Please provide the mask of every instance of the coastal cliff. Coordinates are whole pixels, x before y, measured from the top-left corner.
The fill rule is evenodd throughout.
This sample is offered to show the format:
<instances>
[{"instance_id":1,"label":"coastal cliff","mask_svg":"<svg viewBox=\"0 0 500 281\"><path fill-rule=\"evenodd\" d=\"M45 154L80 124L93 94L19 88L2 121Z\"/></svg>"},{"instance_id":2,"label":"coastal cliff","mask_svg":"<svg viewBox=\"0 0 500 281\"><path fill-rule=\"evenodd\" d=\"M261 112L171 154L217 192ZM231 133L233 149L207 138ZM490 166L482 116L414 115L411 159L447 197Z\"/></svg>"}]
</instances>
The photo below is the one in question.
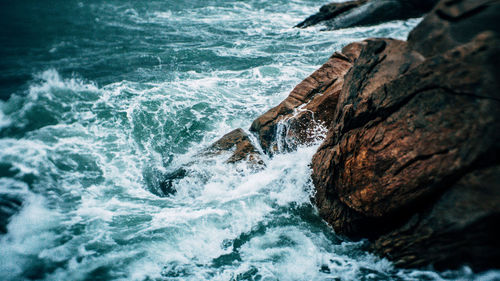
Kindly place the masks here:
<instances>
[{"instance_id":1,"label":"coastal cliff","mask_svg":"<svg viewBox=\"0 0 500 281\"><path fill-rule=\"evenodd\" d=\"M340 234L355 238L370 238L372 251L393 261L400 267L419 267L431 264L439 268L448 268L466 264L478 269L500 267L500 244L496 238L500 233L496 226L500 213L500 114L499 27L495 20L500 14L500 1L440 1L410 34L407 41L384 38L374 38L350 44L332 55L326 63L297 86L284 101L255 120L250 127L264 152L270 155L279 151L293 150L296 145L312 143L316 126L326 128L329 132L311 161L312 176L316 191L314 201L322 218ZM243 131L237 130L214 145L222 150L237 147L229 162L256 158L257 151ZM354 8L368 1L359 1L342 4Z\"/></svg>"}]
</instances>

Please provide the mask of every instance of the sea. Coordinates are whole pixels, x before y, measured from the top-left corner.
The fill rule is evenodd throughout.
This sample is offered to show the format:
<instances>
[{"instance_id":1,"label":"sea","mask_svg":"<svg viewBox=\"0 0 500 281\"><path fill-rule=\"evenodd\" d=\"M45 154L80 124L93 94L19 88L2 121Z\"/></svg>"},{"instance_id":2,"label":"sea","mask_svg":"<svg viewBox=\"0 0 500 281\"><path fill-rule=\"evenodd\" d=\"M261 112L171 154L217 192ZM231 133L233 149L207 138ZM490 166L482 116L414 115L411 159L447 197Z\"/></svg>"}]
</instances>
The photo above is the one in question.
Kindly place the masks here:
<instances>
[{"instance_id":1,"label":"sea","mask_svg":"<svg viewBox=\"0 0 500 281\"><path fill-rule=\"evenodd\" d=\"M336 234L320 217L310 199L314 194L309 163L322 138L312 144L262 157L266 168L256 169L244 163L226 164L229 152L209 158L202 153L206 147L233 129L242 128L247 132L252 121L285 98L296 85L326 61L331 54L351 42L373 37L405 38L421 19L393 21L370 27L358 27L332 31L321 31L322 27L299 29L292 27L328 1L300 0L148 0L28 0L18 1L0 0L0 280L283 280L500 280L500 270L476 272L465 266L454 270L436 271L432 267L421 269L402 269L367 251L367 240L354 241ZM162 192L166 177L172 193Z\"/></svg>"}]
</instances>

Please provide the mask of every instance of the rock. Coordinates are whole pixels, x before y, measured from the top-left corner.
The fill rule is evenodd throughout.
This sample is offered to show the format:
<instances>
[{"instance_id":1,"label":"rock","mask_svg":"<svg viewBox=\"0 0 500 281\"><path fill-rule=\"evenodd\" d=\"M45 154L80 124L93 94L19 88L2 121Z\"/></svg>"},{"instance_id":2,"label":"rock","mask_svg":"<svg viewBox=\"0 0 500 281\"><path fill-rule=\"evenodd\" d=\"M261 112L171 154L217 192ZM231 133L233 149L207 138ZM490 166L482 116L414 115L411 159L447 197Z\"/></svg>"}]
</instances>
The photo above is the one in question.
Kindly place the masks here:
<instances>
[{"instance_id":1,"label":"rock","mask_svg":"<svg viewBox=\"0 0 500 281\"><path fill-rule=\"evenodd\" d=\"M404 75L380 86L373 92L365 90L371 88L355 78L363 77L367 79L388 78L381 69L384 63L380 63L373 75L355 67L346 77L347 86L343 89L337 109L337 124L329 133L326 140L313 158L314 175L318 190L334 188L340 200L351 208L370 217L380 217L394 212L429 192L449 177L455 175L485 155L496 151L500 117L497 99L485 98L494 93L482 92L491 83L495 83L489 73L483 74L480 69L489 64L496 48L487 48L496 41L484 43L474 42L422 63ZM358 61L363 61L365 51Z\"/></svg>"},{"instance_id":2,"label":"rock","mask_svg":"<svg viewBox=\"0 0 500 281\"><path fill-rule=\"evenodd\" d=\"M423 61L423 57L413 52L406 52L406 42L392 39L369 39L366 43L358 59L353 67L345 77L345 85L340 96L337 108L345 109L345 116L353 112L351 103L359 98L360 107L367 108L370 103L370 96L373 91L385 83L398 76L399 71L406 71ZM331 150L334 140L335 129L341 132L345 127L358 125L340 122L342 118L346 121L357 120L338 115L334 123L338 128L331 128L325 140L314 157L312 165L314 173L313 178L317 190L316 202L321 216L334 227L337 232L348 235L354 235L364 232L360 229L370 224L367 220L353 209L348 207L342 202L337 200L335 189L331 188L333 178L331 172L335 163L331 157L335 155ZM329 113L334 116L335 109L331 108ZM337 112L344 112L338 109Z\"/></svg>"},{"instance_id":3,"label":"rock","mask_svg":"<svg viewBox=\"0 0 500 281\"><path fill-rule=\"evenodd\" d=\"M354 0L356 1L351 1L338 3L334 2L321 7L318 13L312 15L294 27L303 28L316 25L321 22L329 20L342 14L348 11L358 7L366 3L369 0Z\"/></svg>"},{"instance_id":4,"label":"rock","mask_svg":"<svg viewBox=\"0 0 500 281\"><path fill-rule=\"evenodd\" d=\"M441 53L459 45L469 42L479 33L488 30L493 32L500 33L500 26L498 23L498 14L500 2L496 0L466 0L450 1L441 1L429 15L425 17L421 23L409 34L408 41L410 47L427 57Z\"/></svg>"},{"instance_id":5,"label":"rock","mask_svg":"<svg viewBox=\"0 0 500 281\"><path fill-rule=\"evenodd\" d=\"M337 52L320 68L299 84L282 103L263 114L252 123L250 131L256 133L262 149L268 154L294 149L296 145L314 142L314 130L318 125L328 129L328 133L312 160L312 177L316 190L314 200L320 215L340 234L355 238L370 238L371 250L394 261L398 267L419 267L431 264L441 269L467 264L476 269L500 267L500 246L497 222L500 215L500 147L500 49L499 26L493 21L500 13L500 0L442 0L410 34L408 41L376 38L348 45L341 52ZM233 151L227 162L234 162L260 155L247 134L240 128L226 135L208 150L216 154ZM327 18L326 11L336 13L334 20L369 5L395 5L431 8L436 1L382 1L368 0L331 5L323 10L324 14L303 23L302 27Z\"/></svg>"},{"instance_id":6,"label":"rock","mask_svg":"<svg viewBox=\"0 0 500 281\"><path fill-rule=\"evenodd\" d=\"M294 27L303 28L311 26L321 23L325 25L327 30L334 30L356 26L371 25L393 20L401 20L411 18L419 17L431 10L438 1L436 0L357 0L341 3L332 3L322 6L319 12L309 17L305 20Z\"/></svg>"},{"instance_id":7,"label":"rock","mask_svg":"<svg viewBox=\"0 0 500 281\"><path fill-rule=\"evenodd\" d=\"M228 133L209 147L203 154L205 156L209 156L218 155L224 152L232 151L231 156L225 161L228 163L235 163L244 160L248 161L248 163L255 167L264 165L264 161L263 161L257 148L253 145L249 135L244 132L240 127Z\"/></svg>"},{"instance_id":8,"label":"rock","mask_svg":"<svg viewBox=\"0 0 500 281\"><path fill-rule=\"evenodd\" d=\"M374 251L391 259L399 266L410 267L432 264L445 268L467 263L476 268L500 267L499 244L493 237L499 237L495 222L499 215L500 197L498 170L500 155L500 79L499 63L500 43L496 25L488 27L489 20L500 14L498 1L465 1L443 1L412 32L408 42L386 39L368 39L359 57L344 78L344 84L335 109L329 109L335 116L326 138L312 159L313 181L317 190L315 201L321 215L338 233L354 237L372 238ZM427 39L425 29L433 39ZM458 27L465 31L461 35Z\"/></svg>"},{"instance_id":9,"label":"rock","mask_svg":"<svg viewBox=\"0 0 500 281\"><path fill-rule=\"evenodd\" d=\"M10 221L11 217L19 212L22 206L23 198L14 194L4 193L0 193L0 234L4 234L7 233L7 226Z\"/></svg>"},{"instance_id":10,"label":"rock","mask_svg":"<svg viewBox=\"0 0 500 281\"><path fill-rule=\"evenodd\" d=\"M382 236L374 242L371 248L376 252L395 260L397 265L408 267L420 267L432 263L437 269L443 269L459 266L465 261L474 268L482 270L497 267L500 259L500 240L500 229L497 225L500 218L500 166L493 166L469 172L464 176L449 189L427 210L419 214L415 214L404 226Z\"/></svg>"},{"instance_id":11,"label":"rock","mask_svg":"<svg viewBox=\"0 0 500 281\"><path fill-rule=\"evenodd\" d=\"M197 156L194 161L189 162L169 172L158 175L155 173L144 178L149 179L148 190L157 196L164 197L174 195L177 193L175 186L177 182L185 177L192 172L192 166L197 163L202 162L206 162L210 163L215 157L228 153L230 154L229 158L225 160L225 163L233 164L241 162L246 163L248 167L253 170L259 170L263 168L265 164L258 149L253 144L249 135L239 128L228 133L207 148L200 152Z\"/></svg>"},{"instance_id":12,"label":"rock","mask_svg":"<svg viewBox=\"0 0 500 281\"><path fill-rule=\"evenodd\" d=\"M315 137L314 128L320 125L329 125L333 119L333 116L328 108L335 108L343 83L343 78L354 62L359 54L365 42L350 44L343 48L342 52L335 52L325 64L295 87L286 99L277 106L255 119L249 130L258 134L260 143L264 151L270 153L278 151L283 144L278 141L280 137L293 140L288 142L288 146L313 142ZM285 129L279 135L278 131L280 127Z\"/></svg>"},{"instance_id":13,"label":"rock","mask_svg":"<svg viewBox=\"0 0 500 281\"><path fill-rule=\"evenodd\" d=\"M158 186L160 188L158 189L150 189L151 192L158 196L163 197L173 195L177 193L177 191L174 187L174 183L179 180L183 178L187 175L187 170L184 168L179 168L171 172L163 175L163 177Z\"/></svg>"}]
</instances>

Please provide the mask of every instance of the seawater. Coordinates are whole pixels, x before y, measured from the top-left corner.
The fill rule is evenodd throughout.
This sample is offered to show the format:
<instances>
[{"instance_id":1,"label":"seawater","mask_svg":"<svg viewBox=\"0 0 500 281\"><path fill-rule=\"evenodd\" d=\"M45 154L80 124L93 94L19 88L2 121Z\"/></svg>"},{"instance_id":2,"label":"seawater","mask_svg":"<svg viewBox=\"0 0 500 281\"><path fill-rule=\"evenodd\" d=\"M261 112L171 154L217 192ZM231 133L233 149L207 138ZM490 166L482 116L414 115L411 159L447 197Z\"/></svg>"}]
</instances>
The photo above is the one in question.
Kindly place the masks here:
<instances>
[{"instance_id":1,"label":"seawater","mask_svg":"<svg viewBox=\"0 0 500 281\"><path fill-rule=\"evenodd\" d=\"M256 171L243 164L225 164L226 154L207 160L200 157L200 151L232 129L249 127L252 120L285 98L294 86L325 62L332 53L350 42L370 37L390 37L403 39L420 20L396 21L370 27L353 28L330 32L319 32L320 28L294 29L293 25L316 11L323 2L310 0L240 1L229 0L195 1L2 1L0 11L1 24L0 123L0 200L3 218L11 215L0 238L0 280L499 280L499 271L475 273L466 267L453 271L403 270L367 252L363 241L354 242L338 236L320 219L310 200L314 190L311 183L309 163L319 143L265 158L266 169ZM171 182L177 192L169 197L155 195L164 175L185 168L185 175Z\"/></svg>"}]
</instances>

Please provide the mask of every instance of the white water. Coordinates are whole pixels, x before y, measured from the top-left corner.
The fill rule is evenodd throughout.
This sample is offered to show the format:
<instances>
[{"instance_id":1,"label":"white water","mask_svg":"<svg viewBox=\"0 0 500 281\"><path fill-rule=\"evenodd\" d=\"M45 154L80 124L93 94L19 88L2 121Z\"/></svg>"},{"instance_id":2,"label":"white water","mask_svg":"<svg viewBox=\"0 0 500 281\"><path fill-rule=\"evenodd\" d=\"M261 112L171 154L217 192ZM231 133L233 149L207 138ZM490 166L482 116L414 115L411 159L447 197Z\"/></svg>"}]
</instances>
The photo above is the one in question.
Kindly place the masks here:
<instances>
[{"instance_id":1,"label":"white water","mask_svg":"<svg viewBox=\"0 0 500 281\"><path fill-rule=\"evenodd\" d=\"M82 74L61 75L59 69L49 68L35 73L25 92L16 94L0 105L0 164L6 167L0 180L0 195L17 197L24 204L10 219L7 233L0 236L0 280L375 280L496 280L497 272L475 274L467 268L452 272L395 269L389 261L375 257L363 249L363 242L351 242L338 237L318 216L309 199L312 192L309 164L317 146L299 147L297 151L265 158L266 168L260 171L252 171L244 164L224 164L227 154L209 159L200 158L198 152L232 129L249 127L252 120L286 97L293 87L318 67L333 52L348 43L371 36L388 36L403 38L418 21L392 22L376 26L321 33L316 29L297 30L290 27L317 9L316 5L302 1L292 1L266 8L256 1L178 11L165 9L143 11L115 4L89 5L100 12L97 23L129 31L151 29L153 39L188 34L197 40L190 42L136 43L149 49L140 56L155 62L149 68L141 65L125 80L120 70L109 78L112 82L99 85ZM158 197L149 191L159 184L163 175L183 167L188 171L186 177L173 181L177 193L170 197ZM99 47L99 52L64 58L65 63L86 65L94 57L104 59L115 54L104 53L109 49ZM50 43L46 53L53 55L80 42ZM231 41L220 44L217 27L228 32ZM127 53L118 59L127 62L137 55ZM135 36L123 39L133 41Z\"/></svg>"}]
</instances>

